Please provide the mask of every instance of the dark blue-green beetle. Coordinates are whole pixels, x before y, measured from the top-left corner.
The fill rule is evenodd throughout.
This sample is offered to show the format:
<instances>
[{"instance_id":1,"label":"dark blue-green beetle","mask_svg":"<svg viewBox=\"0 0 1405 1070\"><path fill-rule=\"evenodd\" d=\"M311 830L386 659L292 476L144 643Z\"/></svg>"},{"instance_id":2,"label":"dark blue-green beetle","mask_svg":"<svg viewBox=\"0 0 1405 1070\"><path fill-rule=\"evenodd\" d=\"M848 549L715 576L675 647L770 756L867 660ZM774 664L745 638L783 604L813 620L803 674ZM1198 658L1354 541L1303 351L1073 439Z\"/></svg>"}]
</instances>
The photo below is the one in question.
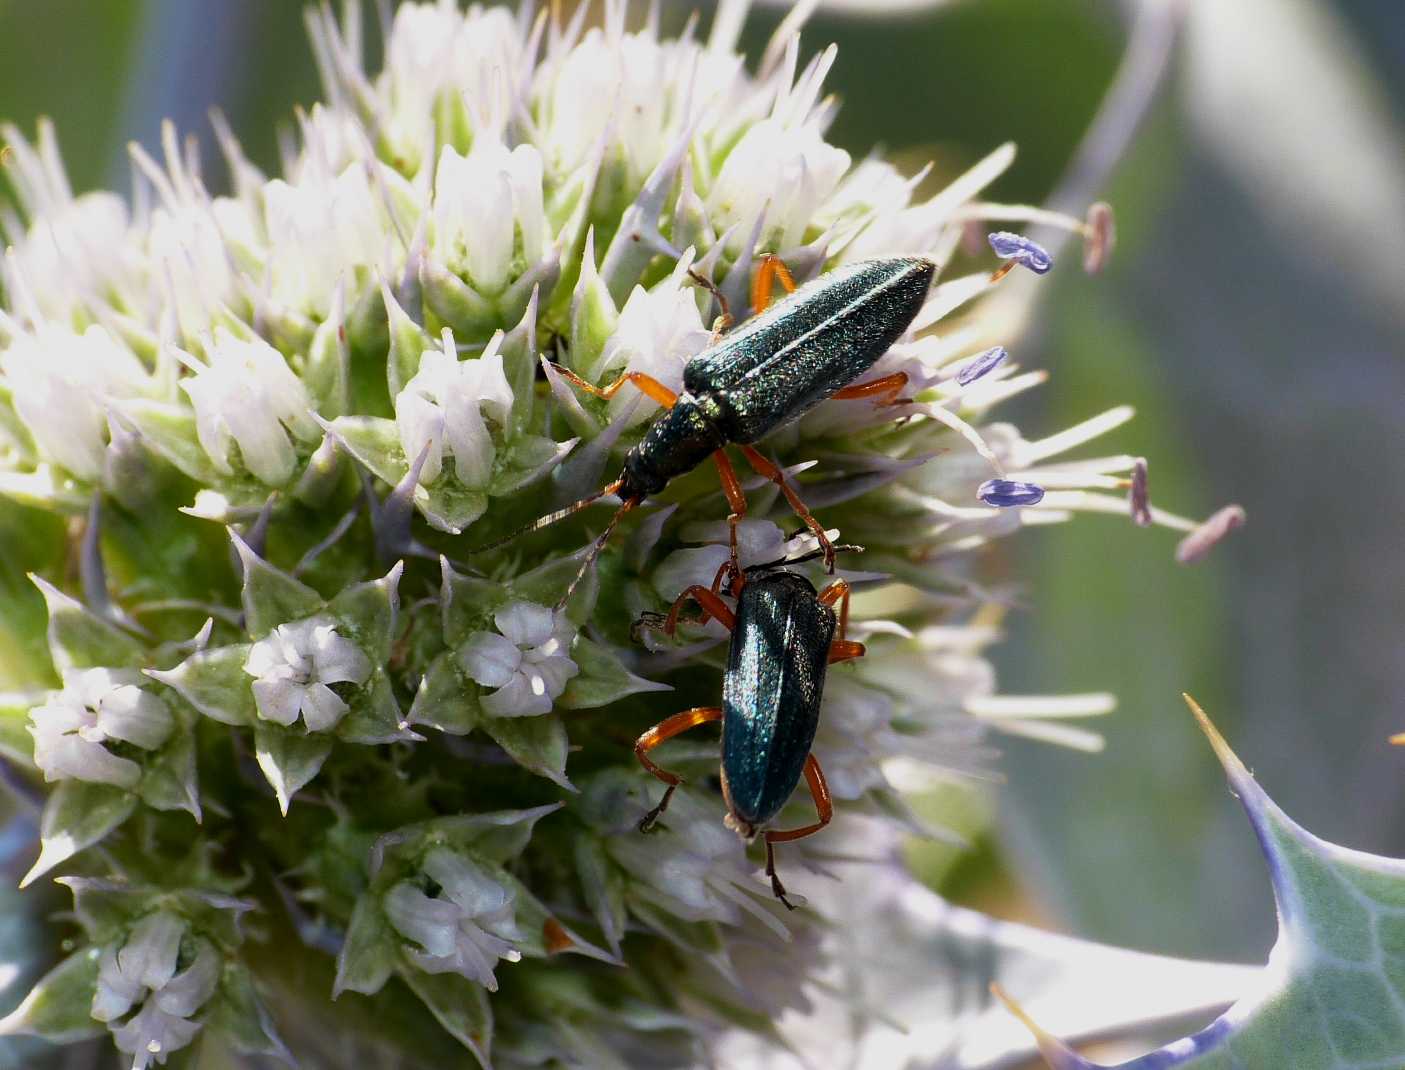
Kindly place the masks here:
<instances>
[{"instance_id":1,"label":"dark blue-green beetle","mask_svg":"<svg viewBox=\"0 0 1405 1070\"><path fill-rule=\"evenodd\" d=\"M639 823L646 832L665 810L682 777L654 763L647 753L666 740L702 723L722 720L721 787L728 811L725 823L748 842L762 834L766 847L766 870L777 898L792 908L775 870L774 843L805 838L829 824L833 804L820 766L812 751L828 663L863 656L864 645L846 639L850 585L838 578L818 592L805 576L772 565L748 568L733 585L737 598L734 611L721 599L718 587L690 586L673 605L661 628L671 635L676 629L682 607L694 600L708 616L719 620L732 632L721 706L697 707L678 713L643 733L635 743L635 754L647 770L668 786L661 800ZM778 830L765 828L791 796L804 774L818 813L818 821L795 829Z\"/></svg>"},{"instance_id":2,"label":"dark blue-green beetle","mask_svg":"<svg viewBox=\"0 0 1405 1070\"><path fill-rule=\"evenodd\" d=\"M552 524L605 495L618 494L624 503L595 542L578 575L583 576L621 518L676 477L713 458L731 511L731 577L740 576L736 552L736 526L748 507L725 446L735 443L754 470L777 484L793 509L817 538L828 570L833 571L833 549L821 523L813 517L779 468L751 445L828 399L867 398L880 405L896 402L908 380L902 371L853 386L905 332L925 302L936 269L933 261L920 257L873 259L842 266L797 289L778 257L763 257L751 292L756 314L686 364L682 395L643 372L628 372L601 388L558 366L555 371L584 391L609 399L628 382L667 410L626 454L621 475L598 493L541 518L517 535ZM770 306L770 294L776 280L792 293L785 300ZM731 317L724 304L720 327L728 326ZM477 549L492 549L515 535Z\"/></svg>"}]
</instances>

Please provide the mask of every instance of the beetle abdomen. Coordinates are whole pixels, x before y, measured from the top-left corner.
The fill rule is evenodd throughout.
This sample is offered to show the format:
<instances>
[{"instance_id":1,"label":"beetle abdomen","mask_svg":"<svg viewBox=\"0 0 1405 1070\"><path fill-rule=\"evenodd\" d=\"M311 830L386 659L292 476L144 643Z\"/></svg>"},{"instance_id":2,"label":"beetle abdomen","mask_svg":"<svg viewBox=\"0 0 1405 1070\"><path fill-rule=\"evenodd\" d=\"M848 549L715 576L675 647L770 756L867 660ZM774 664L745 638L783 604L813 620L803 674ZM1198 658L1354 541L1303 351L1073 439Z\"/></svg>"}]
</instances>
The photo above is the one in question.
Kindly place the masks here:
<instances>
[{"instance_id":1,"label":"beetle abdomen","mask_svg":"<svg viewBox=\"0 0 1405 1070\"><path fill-rule=\"evenodd\" d=\"M719 425L732 441L751 443L795 419L865 373L905 331L923 305L935 270L933 263L921 257L860 261L826 274L730 333L716 346L691 360L684 370L684 387L693 395L715 397L720 410Z\"/></svg>"},{"instance_id":2,"label":"beetle abdomen","mask_svg":"<svg viewBox=\"0 0 1405 1070\"><path fill-rule=\"evenodd\" d=\"M816 731L830 644L837 625L835 612L818 601L815 589L804 577L788 572L775 572L751 579L741 590L723 690L722 766L732 812L743 824L758 828L770 820L787 801L798 783Z\"/></svg>"}]
</instances>

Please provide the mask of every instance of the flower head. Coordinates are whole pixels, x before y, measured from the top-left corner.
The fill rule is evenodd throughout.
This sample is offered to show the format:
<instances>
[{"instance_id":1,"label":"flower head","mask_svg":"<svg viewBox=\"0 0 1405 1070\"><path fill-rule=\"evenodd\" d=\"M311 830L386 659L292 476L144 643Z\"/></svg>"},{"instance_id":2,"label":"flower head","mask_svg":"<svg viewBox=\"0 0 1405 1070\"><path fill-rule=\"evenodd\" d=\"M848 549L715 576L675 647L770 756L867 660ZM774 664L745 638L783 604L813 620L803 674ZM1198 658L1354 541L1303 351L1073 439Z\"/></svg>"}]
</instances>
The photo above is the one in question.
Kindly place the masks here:
<instances>
[{"instance_id":1,"label":"flower head","mask_svg":"<svg viewBox=\"0 0 1405 1070\"><path fill-rule=\"evenodd\" d=\"M503 335L497 334L478 358L459 361L452 331L444 329L441 349L427 350L420 358L419 370L395 398L396 426L405 455L411 462L426 453L419 480L426 485L438 479L446 453L454 459L456 479L465 486L480 487L491 475L496 451L485 415L503 427L513 406L514 394L507 380L499 348Z\"/></svg>"},{"instance_id":2,"label":"flower head","mask_svg":"<svg viewBox=\"0 0 1405 1070\"><path fill-rule=\"evenodd\" d=\"M35 742L35 761L49 781L68 778L131 788L139 781L142 769L136 761L111 752L108 743L126 743L149 752L161 746L173 730L174 719L164 700L141 686L146 680L137 672L99 668L67 672L63 689L30 711L30 732Z\"/></svg>"},{"instance_id":3,"label":"flower head","mask_svg":"<svg viewBox=\"0 0 1405 1070\"><path fill-rule=\"evenodd\" d=\"M118 1048L132 1056L134 1070L142 1070L153 1062L164 1065L169 1054L189 1044L202 1026L191 1019L212 996L220 978L221 956L207 939L189 936L187 922L173 914L160 910L138 921L122 943L106 946L100 958L97 985L91 1008L92 1017L108 1024ZM124 1022L120 1021L138 1004L140 1009Z\"/></svg>"},{"instance_id":4,"label":"flower head","mask_svg":"<svg viewBox=\"0 0 1405 1070\"><path fill-rule=\"evenodd\" d=\"M234 474L235 447L243 467L259 481L270 486L282 486L295 474L298 457L295 442L309 442L321 433L310 414L312 400L305 386L292 371L281 353L262 338L239 338L222 326L216 326L202 361L186 358L194 374L180 381L194 408L199 441L209 459L222 474Z\"/></svg>"},{"instance_id":5,"label":"flower head","mask_svg":"<svg viewBox=\"0 0 1405 1070\"><path fill-rule=\"evenodd\" d=\"M495 717L515 717L545 714L579 670L568 654L576 631L565 617L545 607L526 601L514 601L496 612L493 618L499 632L472 632L457 654L465 673L484 687L497 689L481 698L484 709Z\"/></svg>"},{"instance_id":6,"label":"flower head","mask_svg":"<svg viewBox=\"0 0 1405 1070\"><path fill-rule=\"evenodd\" d=\"M15 409L44 459L89 482L100 478L109 437L107 406L109 399L135 396L143 391L149 375L140 360L100 325L90 325L80 334L64 326L48 325L34 333L20 333L0 355L0 370L12 395Z\"/></svg>"},{"instance_id":7,"label":"flower head","mask_svg":"<svg viewBox=\"0 0 1405 1070\"><path fill-rule=\"evenodd\" d=\"M309 731L323 731L334 727L349 709L347 702L330 687L334 684L362 685L371 673L371 661L355 643L337 633L335 622L319 617L278 625L269 635L253 644L243 670L255 679L252 686L260 718L285 726L293 724L301 715Z\"/></svg>"},{"instance_id":8,"label":"flower head","mask_svg":"<svg viewBox=\"0 0 1405 1070\"><path fill-rule=\"evenodd\" d=\"M445 848L433 849L423 860L422 871L437 887L437 895L428 895L414 881L400 881L389 890L384 903L387 918L400 935L413 944L407 953L418 968L428 973L458 973L496 992L497 983L494 971L498 959L516 963L522 957L513 944L522 937L515 923L513 891L496 880L491 873L462 854Z\"/></svg>"}]
</instances>

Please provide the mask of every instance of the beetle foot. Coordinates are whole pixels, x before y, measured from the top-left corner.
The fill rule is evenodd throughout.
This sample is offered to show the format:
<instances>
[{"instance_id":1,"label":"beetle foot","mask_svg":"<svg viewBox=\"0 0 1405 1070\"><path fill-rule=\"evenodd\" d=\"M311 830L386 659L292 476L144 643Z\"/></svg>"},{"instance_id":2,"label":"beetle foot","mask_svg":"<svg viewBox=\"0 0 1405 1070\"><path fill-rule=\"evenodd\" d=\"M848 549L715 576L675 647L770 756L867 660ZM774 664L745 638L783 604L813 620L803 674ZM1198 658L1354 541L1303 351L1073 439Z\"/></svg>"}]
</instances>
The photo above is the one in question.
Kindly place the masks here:
<instances>
[{"instance_id":1,"label":"beetle foot","mask_svg":"<svg viewBox=\"0 0 1405 1070\"><path fill-rule=\"evenodd\" d=\"M666 809L677 786L676 784L669 784L662 798L658 804L646 813L639 823L638 828L641 833L649 833L657 827L658 820Z\"/></svg>"},{"instance_id":2,"label":"beetle foot","mask_svg":"<svg viewBox=\"0 0 1405 1070\"><path fill-rule=\"evenodd\" d=\"M793 910L797 909L797 904L792 903L787 897L787 892L777 876L774 872L770 875L773 895L781 902L785 905L788 910Z\"/></svg>"},{"instance_id":3,"label":"beetle foot","mask_svg":"<svg viewBox=\"0 0 1405 1070\"><path fill-rule=\"evenodd\" d=\"M642 631L646 628L664 632L668 615L653 611L644 611L633 623L630 630L631 640L636 643L642 642Z\"/></svg>"}]
</instances>

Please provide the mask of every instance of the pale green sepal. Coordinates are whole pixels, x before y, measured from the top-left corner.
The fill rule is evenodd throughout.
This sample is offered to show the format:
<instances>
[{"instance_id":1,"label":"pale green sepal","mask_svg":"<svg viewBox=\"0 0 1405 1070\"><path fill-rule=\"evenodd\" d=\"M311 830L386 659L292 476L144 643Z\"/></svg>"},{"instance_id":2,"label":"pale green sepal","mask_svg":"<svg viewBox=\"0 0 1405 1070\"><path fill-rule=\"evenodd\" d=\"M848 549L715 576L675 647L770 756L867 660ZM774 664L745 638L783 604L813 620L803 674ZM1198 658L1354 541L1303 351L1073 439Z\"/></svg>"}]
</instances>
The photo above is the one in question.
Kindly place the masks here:
<instances>
[{"instance_id":1,"label":"pale green sepal","mask_svg":"<svg viewBox=\"0 0 1405 1070\"><path fill-rule=\"evenodd\" d=\"M332 598L326 605L326 612L338 621L341 633L355 641L374 663L384 664L389 658L399 604L398 584L404 570L404 561L396 563L384 577L348 587Z\"/></svg>"},{"instance_id":2,"label":"pale green sepal","mask_svg":"<svg viewBox=\"0 0 1405 1070\"><path fill-rule=\"evenodd\" d=\"M383 481L394 486L409 472L395 421L376 417L343 417L323 425L333 433L356 459ZM434 528L451 534L458 534L487 510L488 498L484 490L464 487L458 481L452 464L445 464L436 480L430 485L420 484L414 491L414 505Z\"/></svg>"},{"instance_id":3,"label":"pale green sepal","mask_svg":"<svg viewBox=\"0 0 1405 1070\"><path fill-rule=\"evenodd\" d=\"M183 473L202 484L218 484L225 478L199 443L194 411L180 405L144 399L129 399L110 403L119 417L132 426L153 451L168 461Z\"/></svg>"},{"instance_id":4,"label":"pale green sepal","mask_svg":"<svg viewBox=\"0 0 1405 1070\"><path fill-rule=\"evenodd\" d=\"M485 1070L492 1070L489 1058L492 1038L493 1022L487 994L483 986L456 973L429 974L413 968L401 970L402 978L445 1030L467 1049Z\"/></svg>"},{"instance_id":5,"label":"pale green sepal","mask_svg":"<svg viewBox=\"0 0 1405 1070\"><path fill-rule=\"evenodd\" d=\"M193 719L195 715L186 710L176 713L177 727L171 738L155 753L142 761L142 776L136 790L142 802L154 809L166 811L183 810L191 814L198 824L202 819L199 794Z\"/></svg>"},{"instance_id":6,"label":"pale green sepal","mask_svg":"<svg viewBox=\"0 0 1405 1070\"><path fill-rule=\"evenodd\" d=\"M459 337L488 337L503 324L497 307L444 267L426 256L420 263L420 281L426 306Z\"/></svg>"},{"instance_id":7,"label":"pale green sepal","mask_svg":"<svg viewBox=\"0 0 1405 1070\"><path fill-rule=\"evenodd\" d=\"M570 742L560 716L553 713L535 716L513 717L485 717L479 726L520 765L532 772L545 777L568 791L577 791L564 774Z\"/></svg>"},{"instance_id":8,"label":"pale green sepal","mask_svg":"<svg viewBox=\"0 0 1405 1070\"><path fill-rule=\"evenodd\" d=\"M1372 1070L1405 1065L1405 860L1377 856L1325 842L1299 826L1271 800L1195 703L1187 699L1223 766L1230 785L1246 811L1267 860L1279 916L1280 934L1258 983L1217 1020L1192 1037L1114 1066L1119 1070L1225 1070L1290 1067L1294 1070ZM1053 1070L1107 1070L1107 1066L1089 1061L1039 1029L1035 1032L1040 1050Z\"/></svg>"},{"instance_id":9,"label":"pale green sepal","mask_svg":"<svg viewBox=\"0 0 1405 1070\"><path fill-rule=\"evenodd\" d=\"M245 726L253 724L256 718L256 706L251 687L253 680L243 669L252 644L235 644L198 651L171 670L146 670L146 674L171 688L201 713L221 723L233 726Z\"/></svg>"},{"instance_id":10,"label":"pale green sepal","mask_svg":"<svg viewBox=\"0 0 1405 1070\"><path fill-rule=\"evenodd\" d=\"M579 668L579 674L571 680L557 702L559 706L571 709L580 709L601 707L633 694L673 690L670 685L649 681L628 671L610 649L584 636L579 636L571 647L570 656Z\"/></svg>"},{"instance_id":11,"label":"pale green sepal","mask_svg":"<svg viewBox=\"0 0 1405 1070\"><path fill-rule=\"evenodd\" d=\"M452 652L440 655L432 662L420 682L407 719L411 724L428 726L454 735L465 735L480 726L485 716L481 710L478 685L465 679Z\"/></svg>"},{"instance_id":12,"label":"pale green sepal","mask_svg":"<svg viewBox=\"0 0 1405 1070\"><path fill-rule=\"evenodd\" d=\"M515 440L508 446L500 451L495 461L493 474L486 490L493 497L505 496L543 477L559 464L579 442L578 437L559 442L549 438L536 436L525 436Z\"/></svg>"},{"instance_id":13,"label":"pale green sepal","mask_svg":"<svg viewBox=\"0 0 1405 1070\"><path fill-rule=\"evenodd\" d=\"M563 807L561 802L525 809L447 816L407 825L379 837L371 847L368 869L375 880L392 857L412 856L433 846L442 845L469 850L475 858L501 865L518 857L529 842L536 822ZM388 873L387 878L395 878L394 874Z\"/></svg>"},{"instance_id":14,"label":"pale green sepal","mask_svg":"<svg viewBox=\"0 0 1405 1070\"><path fill-rule=\"evenodd\" d=\"M622 874L609 860L600 841L593 836L582 833L574 837L573 854L576 870L587 905L594 916L612 952L617 956L621 954L621 942L625 933L628 920L624 894L625 880Z\"/></svg>"},{"instance_id":15,"label":"pale green sepal","mask_svg":"<svg viewBox=\"0 0 1405 1070\"><path fill-rule=\"evenodd\" d=\"M494 612L512 598L507 587L499 583L462 574L456 571L445 557L441 556L441 581L440 598L441 618L445 642L452 648L462 645L471 633L488 628Z\"/></svg>"},{"instance_id":16,"label":"pale green sepal","mask_svg":"<svg viewBox=\"0 0 1405 1070\"><path fill-rule=\"evenodd\" d=\"M286 816L291 800L296 793L317 775L333 747L332 736L324 733L309 733L260 720L255 725L255 745L258 764L276 795L281 813Z\"/></svg>"},{"instance_id":17,"label":"pale green sepal","mask_svg":"<svg viewBox=\"0 0 1405 1070\"><path fill-rule=\"evenodd\" d=\"M144 655L143 647L137 640L91 612L77 601L37 575L31 573L29 577L44 597L48 611L47 637L54 666L60 671L101 667L115 668L140 665Z\"/></svg>"},{"instance_id":18,"label":"pale green sepal","mask_svg":"<svg viewBox=\"0 0 1405 1070\"><path fill-rule=\"evenodd\" d=\"M437 347L434 339L417 323L409 315L397 300L387 284L381 283L381 292L388 320L389 336L389 350L387 360L387 380L390 396L396 397L417 372L423 352Z\"/></svg>"},{"instance_id":19,"label":"pale green sepal","mask_svg":"<svg viewBox=\"0 0 1405 1070\"><path fill-rule=\"evenodd\" d=\"M18 767L31 770L36 768L33 759L33 738L27 728L30 709L44 701L46 692L38 691L33 693L5 695L0 702L0 760L12 763Z\"/></svg>"},{"instance_id":20,"label":"pale green sepal","mask_svg":"<svg viewBox=\"0 0 1405 1070\"><path fill-rule=\"evenodd\" d=\"M97 984L101 951L97 946L90 946L72 954L39 980L16 1009L0 1021L0 1036L31 1035L59 1044L68 1044L103 1034L105 1027L92 1018L90 1012Z\"/></svg>"},{"instance_id":21,"label":"pale green sepal","mask_svg":"<svg viewBox=\"0 0 1405 1070\"><path fill-rule=\"evenodd\" d=\"M370 677L348 700L349 710L335 728L337 737L348 742L371 745L408 741L418 741L424 738L409 728L409 723L402 715L389 678L383 667L376 666Z\"/></svg>"},{"instance_id":22,"label":"pale green sepal","mask_svg":"<svg viewBox=\"0 0 1405 1070\"><path fill-rule=\"evenodd\" d=\"M394 486L406 475L409 469L394 420L369 416L345 416L321 425L336 437L353 457L385 483ZM416 493L417 499L423 494L422 486Z\"/></svg>"},{"instance_id":23,"label":"pale green sepal","mask_svg":"<svg viewBox=\"0 0 1405 1070\"><path fill-rule=\"evenodd\" d=\"M619 313L609 290L597 272L594 249L594 232L593 227L587 234L581 262L580 275L571 298L570 339L570 362L572 369L584 378L593 382L599 370L598 365L607 341L616 329Z\"/></svg>"},{"instance_id":24,"label":"pale green sepal","mask_svg":"<svg viewBox=\"0 0 1405 1070\"><path fill-rule=\"evenodd\" d=\"M206 1021L206 1028L223 1035L239 1054L274 1056L289 1066L295 1066L296 1062L279 1036L270 1015L257 994L250 971L238 961L228 961L225 966L215 998L211 1002L212 1009Z\"/></svg>"},{"instance_id":25,"label":"pale green sepal","mask_svg":"<svg viewBox=\"0 0 1405 1070\"><path fill-rule=\"evenodd\" d=\"M588 544L573 553L560 555L513 579L509 585L510 597L523 599L547 606L555 606L579 572L583 560L590 548ZM565 610L567 618L578 626L584 625L594 608L599 592L598 570L592 568L580 581Z\"/></svg>"},{"instance_id":26,"label":"pale green sepal","mask_svg":"<svg viewBox=\"0 0 1405 1070\"><path fill-rule=\"evenodd\" d=\"M539 293L542 299L549 299L560 276L560 248L548 251L545 257L513 282L496 299L499 317L503 324L518 324L526 313L534 294Z\"/></svg>"},{"instance_id":27,"label":"pale green sepal","mask_svg":"<svg viewBox=\"0 0 1405 1070\"><path fill-rule=\"evenodd\" d=\"M487 511L489 498L482 490L464 487L450 471L450 466L446 466L434 484L428 487L421 485L416 491L415 500L420 512L433 528L457 536Z\"/></svg>"},{"instance_id":28,"label":"pale green sepal","mask_svg":"<svg viewBox=\"0 0 1405 1070\"><path fill-rule=\"evenodd\" d=\"M82 850L99 841L123 823L136 808L137 798L132 792L111 785L64 779L51 794L45 804L40 823L41 850L38 859L18 885L22 888Z\"/></svg>"},{"instance_id":29,"label":"pale green sepal","mask_svg":"<svg viewBox=\"0 0 1405 1070\"><path fill-rule=\"evenodd\" d=\"M317 592L258 556L232 528L229 532L244 572L241 599L245 614L245 626L249 635L256 639L263 638L279 625L311 616L323 608L323 600Z\"/></svg>"},{"instance_id":30,"label":"pale green sepal","mask_svg":"<svg viewBox=\"0 0 1405 1070\"><path fill-rule=\"evenodd\" d=\"M357 902L337 959L335 979L332 992L333 999L347 990L371 995L379 991L390 977L399 960L399 941L392 932L375 897L363 894Z\"/></svg>"},{"instance_id":31,"label":"pale green sepal","mask_svg":"<svg viewBox=\"0 0 1405 1070\"><path fill-rule=\"evenodd\" d=\"M616 955L587 941L553 915L520 880L505 872L497 877L516 892L513 904L515 922L525 935L514 943L523 956L540 957L569 953L578 954L614 965L623 966L623 961Z\"/></svg>"},{"instance_id":32,"label":"pale green sepal","mask_svg":"<svg viewBox=\"0 0 1405 1070\"><path fill-rule=\"evenodd\" d=\"M534 289L518 324L506 333L499 347L499 352L503 359L505 374L513 394L513 403L509 419L508 440L516 438L530 426L535 394L534 384L539 354L537 346L537 323L540 295L539 289Z\"/></svg>"},{"instance_id":33,"label":"pale green sepal","mask_svg":"<svg viewBox=\"0 0 1405 1070\"><path fill-rule=\"evenodd\" d=\"M340 484L343 469L341 448L337 439L328 434L310 456L306 466L299 475L290 493L296 500L314 508L326 505Z\"/></svg>"},{"instance_id":34,"label":"pale green sepal","mask_svg":"<svg viewBox=\"0 0 1405 1070\"><path fill-rule=\"evenodd\" d=\"M346 281L343 277L336 286L327 319L316 328L307 352L306 364L301 376L313 399L315 409L325 418L334 418L347 412L350 404L350 351L346 329Z\"/></svg>"}]
</instances>

